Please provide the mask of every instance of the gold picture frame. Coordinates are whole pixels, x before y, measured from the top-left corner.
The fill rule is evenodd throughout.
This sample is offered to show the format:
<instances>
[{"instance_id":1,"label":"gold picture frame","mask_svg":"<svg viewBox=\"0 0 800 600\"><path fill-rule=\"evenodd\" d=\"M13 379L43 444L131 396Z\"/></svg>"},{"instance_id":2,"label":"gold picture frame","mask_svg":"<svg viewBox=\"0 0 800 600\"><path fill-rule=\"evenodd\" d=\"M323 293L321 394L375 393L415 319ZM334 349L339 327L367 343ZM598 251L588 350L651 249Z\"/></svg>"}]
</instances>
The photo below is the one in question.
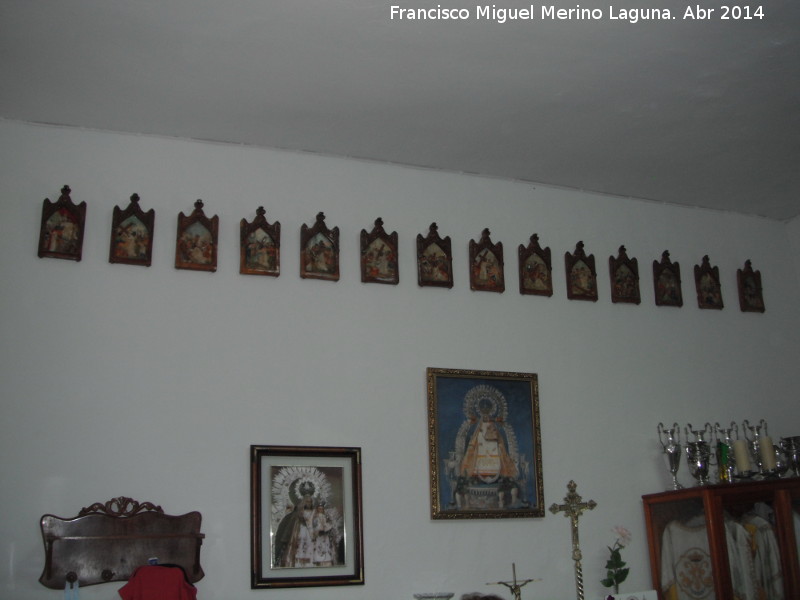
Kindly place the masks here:
<instances>
[{"instance_id":1,"label":"gold picture frame","mask_svg":"<svg viewBox=\"0 0 800 600\"><path fill-rule=\"evenodd\" d=\"M427 368L427 391L431 519L480 519L544 517L544 506L538 388L538 375L529 373Z\"/></svg>"}]
</instances>

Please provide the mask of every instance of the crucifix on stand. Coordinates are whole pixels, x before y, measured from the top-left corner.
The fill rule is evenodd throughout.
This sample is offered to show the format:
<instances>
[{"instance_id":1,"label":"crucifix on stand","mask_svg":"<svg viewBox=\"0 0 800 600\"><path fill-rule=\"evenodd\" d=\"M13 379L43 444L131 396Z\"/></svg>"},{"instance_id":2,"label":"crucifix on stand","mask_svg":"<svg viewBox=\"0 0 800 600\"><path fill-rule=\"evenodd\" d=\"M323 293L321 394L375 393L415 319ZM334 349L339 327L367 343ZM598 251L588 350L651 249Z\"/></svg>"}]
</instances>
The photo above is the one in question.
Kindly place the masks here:
<instances>
[{"instance_id":1,"label":"crucifix on stand","mask_svg":"<svg viewBox=\"0 0 800 600\"><path fill-rule=\"evenodd\" d=\"M596 502L592 500L586 502L582 502L582 497L576 493L576 483L572 480L567 484L568 492L564 499L564 504L559 505L555 503L551 505L549 510L554 514L560 512L564 512L571 522L572 546L572 557L574 565L577 593L577 600L584 600L584 591L581 561L582 557L581 551L579 546L578 523L579 518L585 510L593 510L596 506Z\"/></svg>"},{"instance_id":2,"label":"crucifix on stand","mask_svg":"<svg viewBox=\"0 0 800 600\"><path fill-rule=\"evenodd\" d=\"M502 585L507 587L513 594L515 600L521 600L521 588L529 582L537 581L541 581L541 579L527 579L517 582L515 563L512 563L513 583L501 581L494 583L496 585ZM486 585L493 585L491 582Z\"/></svg>"}]
</instances>

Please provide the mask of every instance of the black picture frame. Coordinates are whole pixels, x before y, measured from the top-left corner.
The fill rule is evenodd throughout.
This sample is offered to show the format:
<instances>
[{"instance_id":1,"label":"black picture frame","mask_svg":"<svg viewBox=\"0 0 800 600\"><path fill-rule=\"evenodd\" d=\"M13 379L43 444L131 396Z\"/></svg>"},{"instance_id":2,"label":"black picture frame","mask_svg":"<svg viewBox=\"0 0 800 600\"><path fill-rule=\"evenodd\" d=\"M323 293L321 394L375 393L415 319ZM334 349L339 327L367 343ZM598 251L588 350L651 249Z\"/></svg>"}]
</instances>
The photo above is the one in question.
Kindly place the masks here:
<instances>
[{"instance_id":1,"label":"black picture frame","mask_svg":"<svg viewBox=\"0 0 800 600\"><path fill-rule=\"evenodd\" d=\"M364 568L362 514L361 450L355 447L320 447L251 445L250 450L251 482L251 589L357 585L364 583Z\"/></svg>"}]
</instances>

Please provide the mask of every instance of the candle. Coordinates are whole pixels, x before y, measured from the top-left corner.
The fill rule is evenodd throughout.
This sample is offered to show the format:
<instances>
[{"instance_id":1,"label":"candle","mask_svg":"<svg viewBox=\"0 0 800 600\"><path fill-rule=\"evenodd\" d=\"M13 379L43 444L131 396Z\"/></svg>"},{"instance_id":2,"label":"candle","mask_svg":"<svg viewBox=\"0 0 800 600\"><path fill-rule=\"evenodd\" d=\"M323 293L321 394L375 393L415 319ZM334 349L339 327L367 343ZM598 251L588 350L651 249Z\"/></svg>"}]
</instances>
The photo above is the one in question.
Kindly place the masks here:
<instances>
[{"instance_id":1,"label":"candle","mask_svg":"<svg viewBox=\"0 0 800 600\"><path fill-rule=\"evenodd\" d=\"M771 439L768 435L761 438L759 447L762 466L765 471L774 471L776 468L776 457L774 447Z\"/></svg>"},{"instance_id":2,"label":"candle","mask_svg":"<svg viewBox=\"0 0 800 600\"><path fill-rule=\"evenodd\" d=\"M746 440L736 440L733 445L737 471L741 474L751 471L749 452Z\"/></svg>"}]
</instances>

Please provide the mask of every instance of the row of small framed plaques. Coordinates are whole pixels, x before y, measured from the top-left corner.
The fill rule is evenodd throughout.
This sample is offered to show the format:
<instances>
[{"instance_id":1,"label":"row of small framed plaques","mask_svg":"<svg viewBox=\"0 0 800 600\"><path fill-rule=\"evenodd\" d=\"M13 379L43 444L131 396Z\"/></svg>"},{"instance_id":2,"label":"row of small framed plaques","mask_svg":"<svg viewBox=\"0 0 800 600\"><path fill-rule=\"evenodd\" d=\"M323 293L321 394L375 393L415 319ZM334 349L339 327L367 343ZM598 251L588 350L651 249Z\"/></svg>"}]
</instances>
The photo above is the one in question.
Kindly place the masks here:
<instances>
[{"instance_id":1,"label":"row of small framed plaques","mask_svg":"<svg viewBox=\"0 0 800 600\"><path fill-rule=\"evenodd\" d=\"M39 256L81 261L86 203L73 204L68 186L63 187L57 203L44 199L39 244ZM155 211L144 212L140 207L138 195L133 194L126 210L114 207L109 256L109 262L147 266L151 264ZM182 270L216 271L219 217L205 217L202 200L196 200L192 214L178 216L175 267ZM280 272L280 222L268 223L262 206L253 221L240 220L240 274L278 276ZM313 226L301 225L300 277L339 281L339 228L327 228L324 214L320 211ZM360 237L361 282L366 283L399 284L398 232L386 233L379 217L370 233L362 229ZM416 237L418 282L420 286L453 287L452 251L450 237L440 238L437 223L431 223L427 236ZM505 291L503 244L491 242L489 229L484 229L479 241L469 241L470 288L476 291L501 292ZM533 234L527 247L519 245L519 288L522 295L553 296L551 251L539 245L538 234ZM565 252L567 295L572 300L598 301L595 256L585 254L583 241L578 241L574 252ZM638 260L627 256L625 246L620 246L616 257L609 257L612 302L640 304ZM652 261L656 306L683 306L683 301L679 263L670 261L669 252L664 251L660 261ZM698 306L704 309L723 309L718 267L712 267L708 256L704 256L701 264L693 266ZM745 312L765 311L760 275L747 259L743 269L736 270L740 309Z\"/></svg>"}]
</instances>

